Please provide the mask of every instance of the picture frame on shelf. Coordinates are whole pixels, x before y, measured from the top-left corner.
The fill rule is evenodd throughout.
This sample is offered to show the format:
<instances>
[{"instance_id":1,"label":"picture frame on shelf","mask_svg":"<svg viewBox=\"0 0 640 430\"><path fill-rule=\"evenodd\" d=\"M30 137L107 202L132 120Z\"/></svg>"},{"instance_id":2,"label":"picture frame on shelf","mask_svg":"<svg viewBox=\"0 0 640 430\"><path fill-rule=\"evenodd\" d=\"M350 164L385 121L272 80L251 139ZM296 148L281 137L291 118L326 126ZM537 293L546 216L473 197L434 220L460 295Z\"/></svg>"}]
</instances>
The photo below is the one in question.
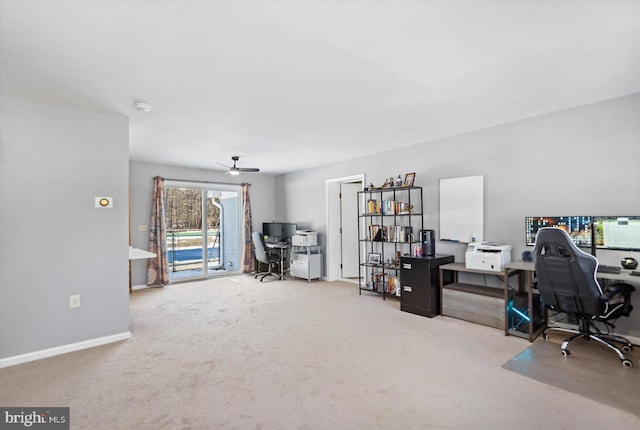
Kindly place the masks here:
<instances>
[{"instance_id":1,"label":"picture frame on shelf","mask_svg":"<svg viewBox=\"0 0 640 430\"><path fill-rule=\"evenodd\" d=\"M382 259L382 255L379 253L369 253L368 256L367 262L370 264L381 264Z\"/></svg>"},{"instance_id":2,"label":"picture frame on shelf","mask_svg":"<svg viewBox=\"0 0 640 430\"><path fill-rule=\"evenodd\" d=\"M404 182L404 186L411 187L415 186L414 185L415 177L416 173L414 172L412 173L407 173L405 176Z\"/></svg>"}]
</instances>

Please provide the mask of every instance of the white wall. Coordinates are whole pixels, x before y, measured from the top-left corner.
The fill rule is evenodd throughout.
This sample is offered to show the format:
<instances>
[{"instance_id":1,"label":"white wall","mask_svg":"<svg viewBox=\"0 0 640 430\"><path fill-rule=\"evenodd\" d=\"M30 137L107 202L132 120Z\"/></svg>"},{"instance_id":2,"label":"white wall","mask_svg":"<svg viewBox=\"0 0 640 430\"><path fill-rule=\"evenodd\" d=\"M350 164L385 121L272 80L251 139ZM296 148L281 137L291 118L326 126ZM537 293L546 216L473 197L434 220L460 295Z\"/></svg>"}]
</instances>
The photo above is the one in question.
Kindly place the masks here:
<instances>
[{"instance_id":1,"label":"white wall","mask_svg":"<svg viewBox=\"0 0 640 430\"><path fill-rule=\"evenodd\" d=\"M274 176L262 174L242 174L238 176L230 176L221 171L198 169L136 161L130 161L130 202L131 212L130 217L131 239L131 246L142 249L148 249L148 231L142 232L138 231L138 225L144 225L148 226L150 222L153 184L153 177L158 176L172 179L232 183L240 183L247 182L251 184L249 191L252 209L252 217L254 230L261 230L263 222L271 221L275 216ZM132 282L134 286L146 285L146 264L144 260L140 260L132 262Z\"/></svg>"},{"instance_id":2,"label":"white wall","mask_svg":"<svg viewBox=\"0 0 640 430\"><path fill-rule=\"evenodd\" d=\"M539 215L640 215L640 93L624 97L427 142L396 150L340 162L330 165L276 177L277 217L307 224L319 232L322 239L326 233L325 180L366 172L366 183L382 184L385 178L416 172L415 185L424 187L425 227L439 231L439 179L480 174L485 175L485 240L505 242L514 245L513 258L518 259L525 248L524 217ZM620 332L640 336L640 287L635 298L636 310L632 318L618 320ZM618 265L622 256L630 255L640 260L640 253L600 251L598 257L602 264ZM465 245L437 242L437 252L454 254L457 261L464 261Z\"/></svg>"},{"instance_id":3,"label":"white wall","mask_svg":"<svg viewBox=\"0 0 640 430\"><path fill-rule=\"evenodd\" d=\"M129 332L127 212L128 144L128 119L68 109L16 99L2 97L0 115L2 126L0 134L1 147L0 212L1 237L0 330L0 359ZM113 209L95 209L94 202L95 196L111 196L114 200ZM80 295L81 307L69 309L69 295Z\"/></svg>"}]
</instances>

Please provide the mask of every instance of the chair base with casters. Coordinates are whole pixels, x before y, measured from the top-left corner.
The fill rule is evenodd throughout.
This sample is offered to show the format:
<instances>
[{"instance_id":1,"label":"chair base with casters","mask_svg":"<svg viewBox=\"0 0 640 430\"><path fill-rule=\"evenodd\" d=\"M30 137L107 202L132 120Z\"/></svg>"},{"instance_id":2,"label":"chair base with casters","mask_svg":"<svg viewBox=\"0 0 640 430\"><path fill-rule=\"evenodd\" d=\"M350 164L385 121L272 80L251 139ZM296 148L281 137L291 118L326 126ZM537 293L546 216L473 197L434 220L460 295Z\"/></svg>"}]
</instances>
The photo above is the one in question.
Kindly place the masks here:
<instances>
[{"instance_id":1,"label":"chair base with casters","mask_svg":"<svg viewBox=\"0 0 640 430\"><path fill-rule=\"evenodd\" d=\"M547 327L543 333L543 338L547 340L549 336L548 331L567 333L571 335L564 339L561 345L561 354L566 357L572 355L568 347L571 342L576 339L593 340L611 350L617 354L623 366L629 368L633 367L633 362L624 355L624 353L630 353L634 347L628 339L618 335L602 333L596 329L592 322L582 317L579 322L579 330L557 327ZM620 347L613 343L621 344Z\"/></svg>"},{"instance_id":2,"label":"chair base with casters","mask_svg":"<svg viewBox=\"0 0 640 430\"><path fill-rule=\"evenodd\" d=\"M262 233L253 231L252 236L256 258L259 263L267 264L269 269L265 272L260 272L255 275L255 279L261 276L260 281L262 282L267 276L271 275L280 279L280 274L273 271L277 265L281 271L280 264L280 257L268 251Z\"/></svg>"},{"instance_id":3,"label":"chair base with casters","mask_svg":"<svg viewBox=\"0 0 640 430\"><path fill-rule=\"evenodd\" d=\"M279 265L279 261L273 261L275 262L266 263L262 263L260 264L265 264L269 265L267 271L261 272L257 272L253 279L256 279L259 277L261 282L267 277L271 275L279 279L280 279L280 275L278 272L274 272L274 268Z\"/></svg>"}]
</instances>

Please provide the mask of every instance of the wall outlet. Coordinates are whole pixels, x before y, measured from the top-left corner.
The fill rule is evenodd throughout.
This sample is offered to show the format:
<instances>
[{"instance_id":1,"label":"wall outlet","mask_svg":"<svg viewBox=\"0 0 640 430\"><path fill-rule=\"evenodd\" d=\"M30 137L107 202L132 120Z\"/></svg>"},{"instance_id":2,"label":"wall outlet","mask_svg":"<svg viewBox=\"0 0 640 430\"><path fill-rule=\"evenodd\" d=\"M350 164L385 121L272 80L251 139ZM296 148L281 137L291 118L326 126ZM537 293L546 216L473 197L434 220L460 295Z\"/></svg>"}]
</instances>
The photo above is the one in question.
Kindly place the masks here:
<instances>
[{"instance_id":1,"label":"wall outlet","mask_svg":"<svg viewBox=\"0 0 640 430\"><path fill-rule=\"evenodd\" d=\"M80 295L71 295L69 298L69 307L72 308L76 308L80 307Z\"/></svg>"}]
</instances>

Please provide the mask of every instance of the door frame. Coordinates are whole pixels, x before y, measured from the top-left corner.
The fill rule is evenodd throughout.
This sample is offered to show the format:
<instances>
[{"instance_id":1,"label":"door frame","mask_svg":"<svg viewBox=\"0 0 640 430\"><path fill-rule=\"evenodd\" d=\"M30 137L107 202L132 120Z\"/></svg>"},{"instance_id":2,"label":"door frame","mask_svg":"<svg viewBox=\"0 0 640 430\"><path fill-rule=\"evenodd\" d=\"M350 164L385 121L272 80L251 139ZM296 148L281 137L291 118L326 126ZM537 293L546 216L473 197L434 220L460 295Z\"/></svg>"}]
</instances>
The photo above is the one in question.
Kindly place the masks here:
<instances>
[{"instance_id":1,"label":"door frame","mask_svg":"<svg viewBox=\"0 0 640 430\"><path fill-rule=\"evenodd\" d=\"M341 280L341 273L340 266L342 258L342 250L340 230L341 224L341 213L339 201L340 185L343 183L351 183L360 182L364 190L365 178L365 173L325 180L326 202L325 201L326 212L326 280L330 282L332 281Z\"/></svg>"}]
</instances>

